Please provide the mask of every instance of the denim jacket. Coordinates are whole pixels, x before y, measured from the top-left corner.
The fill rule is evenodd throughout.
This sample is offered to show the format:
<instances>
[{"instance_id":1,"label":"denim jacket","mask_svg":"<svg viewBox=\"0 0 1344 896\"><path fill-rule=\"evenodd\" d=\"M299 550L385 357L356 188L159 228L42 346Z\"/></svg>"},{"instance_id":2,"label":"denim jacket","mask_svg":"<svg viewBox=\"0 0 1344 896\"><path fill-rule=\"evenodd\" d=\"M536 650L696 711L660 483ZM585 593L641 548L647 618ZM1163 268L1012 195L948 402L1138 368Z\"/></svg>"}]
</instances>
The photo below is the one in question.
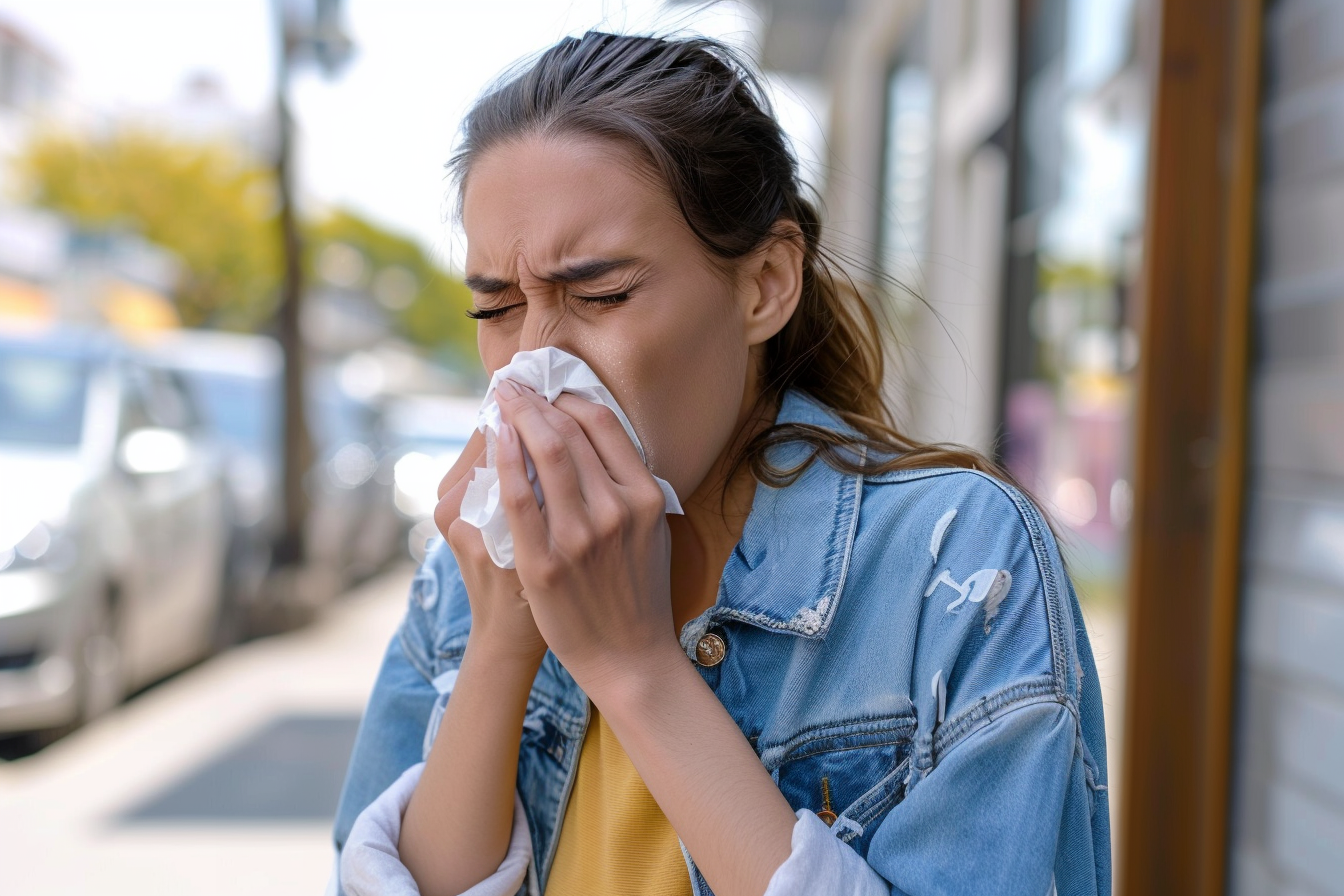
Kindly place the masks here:
<instances>
[{"instance_id":1,"label":"denim jacket","mask_svg":"<svg viewBox=\"0 0 1344 896\"><path fill-rule=\"evenodd\" d=\"M1100 688L1076 597L1050 530L1033 504L1017 490L985 473L957 468L916 469L862 476L839 473L818 459L794 484L778 489L759 483L743 533L723 572L715 604L679 634L691 663L705 634L718 635L727 650L718 663L697 666L796 812L791 855L772 878L767 896L794 893L1109 895L1111 879L1105 744ZM330 891L349 894L417 892L395 852L400 820L449 698L471 625L467 596L451 551L437 539L414 579L406 617L390 644L356 741L336 820L337 868ZM547 653L530 694L522 734L513 840L503 866L473 894L540 893L546 884L588 720L588 700L553 655ZM851 431L833 412L803 393L790 391L777 418ZM771 461L786 468L811 449L799 443L777 447ZM689 879L696 896L712 892L687 853ZM825 809L835 814L829 826L817 817Z\"/></svg>"}]
</instances>

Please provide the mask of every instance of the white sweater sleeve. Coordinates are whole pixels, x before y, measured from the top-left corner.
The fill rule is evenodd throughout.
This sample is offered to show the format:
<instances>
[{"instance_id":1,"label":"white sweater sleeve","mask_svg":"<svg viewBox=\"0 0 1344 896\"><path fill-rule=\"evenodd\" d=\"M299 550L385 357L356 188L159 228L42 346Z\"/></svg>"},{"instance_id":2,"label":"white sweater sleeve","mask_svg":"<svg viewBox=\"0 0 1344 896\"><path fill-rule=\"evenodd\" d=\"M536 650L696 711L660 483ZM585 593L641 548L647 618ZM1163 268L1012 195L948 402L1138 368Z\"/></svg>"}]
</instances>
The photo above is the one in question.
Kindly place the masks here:
<instances>
[{"instance_id":1,"label":"white sweater sleeve","mask_svg":"<svg viewBox=\"0 0 1344 896\"><path fill-rule=\"evenodd\" d=\"M807 808L796 811L797 820L792 831L790 855L773 874L763 896L828 896L833 893L848 896L891 896L891 886L852 848L838 839L834 831Z\"/></svg>"},{"instance_id":2,"label":"white sweater sleeve","mask_svg":"<svg viewBox=\"0 0 1344 896\"><path fill-rule=\"evenodd\" d=\"M339 868L340 888L346 896L419 896L418 886L399 857L398 849L402 817L425 766L422 761L409 768L357 817L341 855ZM532 855L531 838L521 801L515 792L513 828L505 857L497 870L484 880L465 891L461 896L516 896L527 881Z\"/></svg>"}]
</instances>

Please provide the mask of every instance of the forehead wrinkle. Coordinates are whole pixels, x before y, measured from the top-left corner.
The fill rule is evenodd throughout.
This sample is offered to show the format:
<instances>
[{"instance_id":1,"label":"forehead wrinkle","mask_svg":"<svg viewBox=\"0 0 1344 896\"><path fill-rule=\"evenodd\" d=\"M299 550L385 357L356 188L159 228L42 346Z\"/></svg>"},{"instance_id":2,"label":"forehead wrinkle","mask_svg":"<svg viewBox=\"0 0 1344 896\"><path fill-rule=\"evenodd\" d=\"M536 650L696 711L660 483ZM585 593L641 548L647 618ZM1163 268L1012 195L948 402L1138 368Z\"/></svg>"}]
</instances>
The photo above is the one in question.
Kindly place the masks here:
<instances>
[{"instance_id":1,"label":"forehead wrinkle","mask_svg":"<svg viewBox=\"0 0 1344 896\"><path fill-rule=\"evenodd\" d=\"M635 257L660 264L668 250L667 229L687 227L666 185L623 147L602 141L539 140L493 150L488 162L500 162L492 153L544 148L551 141L566 149L581 148L591 153L576 165L580 175L570 183L548 183L532 177L533 168L508 164L503 170L490 169L490 193L497 196L494 219L463 215L469 230L477 230L478 240L468 242L469 273L496 276L541 278L573 261ZM477 271L470 260L472 243L486 255L490 269ZM484 184L477 176L467 186L474 202L485 199ZM488 205L471 211L490 213ZM488 236L479 232L481 226L488 227Z\"/></svg>"}]
</instances>

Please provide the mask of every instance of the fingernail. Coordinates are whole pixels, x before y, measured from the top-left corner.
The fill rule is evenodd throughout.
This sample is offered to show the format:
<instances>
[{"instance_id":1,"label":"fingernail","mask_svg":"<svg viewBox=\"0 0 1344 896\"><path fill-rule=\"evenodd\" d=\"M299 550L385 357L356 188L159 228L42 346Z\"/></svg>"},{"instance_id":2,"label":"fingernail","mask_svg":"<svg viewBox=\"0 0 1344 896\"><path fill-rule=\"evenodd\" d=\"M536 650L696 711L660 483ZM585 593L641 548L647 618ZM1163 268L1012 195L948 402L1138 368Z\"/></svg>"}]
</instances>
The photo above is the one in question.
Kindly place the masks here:
<instances>
[{"instance_id":1,"label":"fingernail","mask_svg":"<svg viewBox=\"0 0 1344 896\"><path fill-rule=\"evenodd\" d=\"M502 380L497 388L497 393L506 399L513 399L518 397L519 393L518 389L512 380Z\"/></svg>"}]
</instances>

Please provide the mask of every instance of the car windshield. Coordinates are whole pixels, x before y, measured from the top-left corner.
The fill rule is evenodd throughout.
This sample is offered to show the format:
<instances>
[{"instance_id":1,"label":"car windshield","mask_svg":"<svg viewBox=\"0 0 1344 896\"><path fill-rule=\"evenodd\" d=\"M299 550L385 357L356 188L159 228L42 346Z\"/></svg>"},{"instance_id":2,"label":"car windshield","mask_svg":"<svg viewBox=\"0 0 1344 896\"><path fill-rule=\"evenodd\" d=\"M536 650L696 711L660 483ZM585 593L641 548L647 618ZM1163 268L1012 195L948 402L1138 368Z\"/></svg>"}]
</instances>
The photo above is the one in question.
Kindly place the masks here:
<instances>
[{"instance_id":1,"label":"car windshield","mask_svg":"<svg viewBox=\"0 0 1344 896\"><path fill-rule=\"evenodd\" d=\"M186 370L184 375L195 397L219 435L233 446L262 457L270 457L278 453L280 442L280 398L277 381L261 378Z\"/></svg>"},{"instance_id":2,"label":"car windshield","mask_svg":"<svg viewBox=\"0 0 1344 896\"><path fill-rule=\"evenodd\" d=\"M81 441L89 377L89 363L84 359L43 353L22 347L0 346L0 443L66 447L77 446Z\"/></svg>"}]
</instances>

